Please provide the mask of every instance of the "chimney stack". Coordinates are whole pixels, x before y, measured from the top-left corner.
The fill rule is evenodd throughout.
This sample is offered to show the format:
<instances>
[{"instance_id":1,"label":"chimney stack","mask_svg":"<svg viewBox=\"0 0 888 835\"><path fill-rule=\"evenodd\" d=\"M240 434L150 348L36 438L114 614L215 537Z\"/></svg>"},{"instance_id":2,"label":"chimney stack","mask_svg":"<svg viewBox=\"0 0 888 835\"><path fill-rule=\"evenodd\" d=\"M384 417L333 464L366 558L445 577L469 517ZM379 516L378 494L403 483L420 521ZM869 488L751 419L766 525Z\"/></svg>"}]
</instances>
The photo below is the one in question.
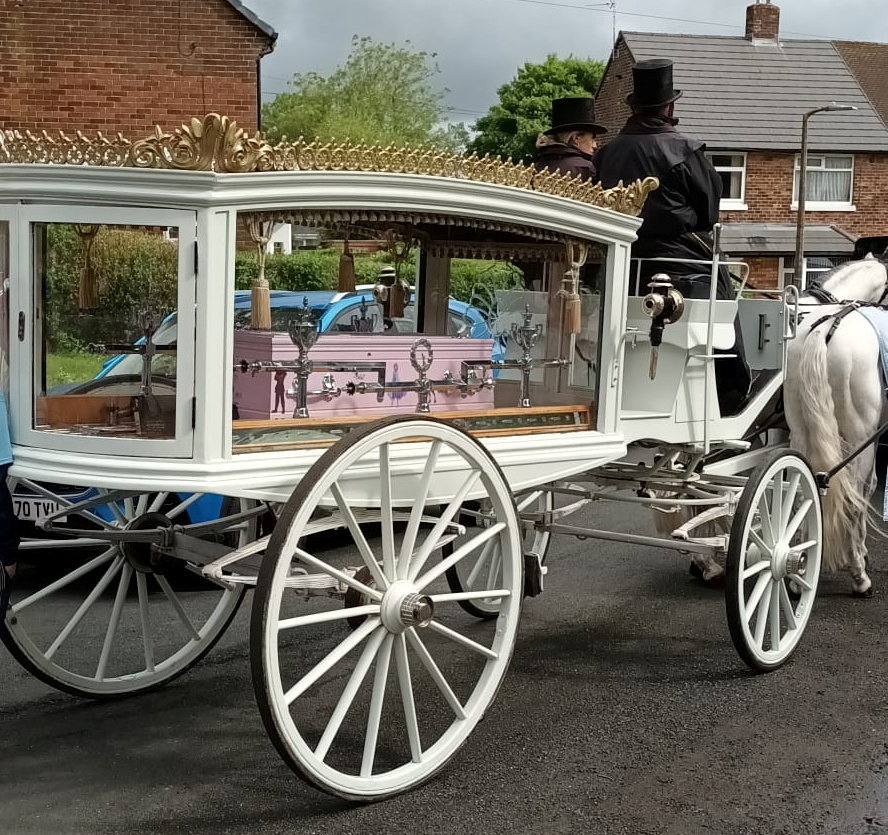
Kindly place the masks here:
<instances>
[{"instance_id":1,"label":"chimney stack","mask_svg":"<svg viewBox=\"0 0 888 835\"><path fill-rule=\"evenodd\" d=\"M746 38L751 41L762 40L777 41L779 33L779 8L771 3L771 0L757 0L753 4L748 6L746 10Z\"/></svg>"}]
</instances>

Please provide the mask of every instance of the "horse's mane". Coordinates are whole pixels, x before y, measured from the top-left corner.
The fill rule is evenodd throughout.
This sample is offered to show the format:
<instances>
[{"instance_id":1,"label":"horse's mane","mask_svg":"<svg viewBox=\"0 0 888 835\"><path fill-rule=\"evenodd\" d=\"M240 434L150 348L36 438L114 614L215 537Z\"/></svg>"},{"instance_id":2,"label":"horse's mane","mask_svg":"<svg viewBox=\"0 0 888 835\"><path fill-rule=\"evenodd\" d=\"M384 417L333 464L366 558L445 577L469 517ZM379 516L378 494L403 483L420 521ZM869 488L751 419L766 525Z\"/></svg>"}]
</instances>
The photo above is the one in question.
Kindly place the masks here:
<instances>
[{"instance_id":1,"label":"horse's mane","mask_svg":"<svg viewBox=\"0 0 888 835\"><path fill-rule=\"evenodd\" d=\"M812 282L812 286L818 287L840 298L842 296L838 291L842 284L855 273L861 270L870 270L877 266L881 268L881 285L883 289L888 281L888 264L868 253L864 259L850 261L835 267L822 275L819 280Z\"/></svg>"}]
</instances>

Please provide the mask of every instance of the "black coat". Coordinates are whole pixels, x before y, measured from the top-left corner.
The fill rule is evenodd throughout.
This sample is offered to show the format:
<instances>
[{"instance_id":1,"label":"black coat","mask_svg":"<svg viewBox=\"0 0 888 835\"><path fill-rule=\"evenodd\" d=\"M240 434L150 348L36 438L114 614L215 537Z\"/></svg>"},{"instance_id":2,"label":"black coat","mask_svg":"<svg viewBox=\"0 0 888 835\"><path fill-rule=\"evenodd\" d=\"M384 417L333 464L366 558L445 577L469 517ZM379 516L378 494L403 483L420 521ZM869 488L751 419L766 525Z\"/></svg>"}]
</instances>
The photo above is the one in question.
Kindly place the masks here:
<instances>
[{"instance_id":1,"label":"black coat","mask_svg":"<svg viewBox=\"0 0 888 835\"><path fill-rule=\"evenodd\" d=\"M588 155L573 147L559 143L554 143L538 147L534 161L535 167L540 170L556 171L573 175L579 175L582 180L596 179L596 170L592 161L592 156Z\"/></svg>"},{"instance_id":2,"label":"black coat","mask_svg":"<svg viewBox=\"0 0 888 835\"><path fill-rule=\"evenodd\" d=\"M596 151L593 159L602 187L611 188L621 179L625 184L651 176L659 178L660 187L649 195L640 216L644 220L632 250L634 257L649 258L655 256L704 260L711 258L709 243L712 227L717 222L722 186L720 177L704 154L705 146L680 134L669 119L661 118L640 118L633 115L620 133L609 143ZM670 273L705 272L703 267L685 269L671 264Z\"/></svg>"}]
</instances>

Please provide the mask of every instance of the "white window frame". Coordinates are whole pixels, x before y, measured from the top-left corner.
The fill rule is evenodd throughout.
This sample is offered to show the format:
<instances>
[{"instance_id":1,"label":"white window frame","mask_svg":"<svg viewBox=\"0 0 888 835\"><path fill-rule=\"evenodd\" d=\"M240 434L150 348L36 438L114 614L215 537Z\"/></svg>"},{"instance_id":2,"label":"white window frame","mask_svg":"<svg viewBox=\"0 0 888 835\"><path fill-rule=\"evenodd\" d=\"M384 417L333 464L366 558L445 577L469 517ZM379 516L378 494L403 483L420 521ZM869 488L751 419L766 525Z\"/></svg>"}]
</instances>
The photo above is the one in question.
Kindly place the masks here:
<instances>
[{"instance_id":1,"label":"white window frame","mask_svg":"<svg viewBox=\"0 0 888 835\"><path fill-rule=\"evenodd\" d=\"M9 368L18 378L18 395L14 400L14 413L10 417L16 443L36 448L132 457L190 458L193 453L192 401L195 395L195 337L195 311L196 286L195 263L196 213L188 210L98 206L94 207L36 203L19 207L17 214L17 251L15 292L11 299L16 310L25 313L25 340L15 340L9 351L17 366ZM178 273L177 306L178 324L175 434L173 438L94 437L83 434L64 434L36 429L33 425L34 406L39 385L37 355L43 347L41 330L43 321L35 291L33 252L33 226L44 223L85 223L178 229ZM11 216L0 212L0 220Z\"/></svg>"},{"instance_id":2,"label":"white window frame","mask_svg":"<svg viewBox=\"0 0 888 835\"><path fill-rule=\"evenodd\" d=\"M740 171L741 175L740 198L721 198L719 206L720 210L749 210L745 200L745 190L747 174L747 153L738 151L714 151L706 150L706 156L719 174ZM721 156L742 157L742 166L717 166L713 160L713 156Z\"/></svg>"},{"instance_id":3,"label":"white window frame","mask_svg":"<svg viewBox=\"0 0 888 835\"><path fill-rule=\"evenodd\" d=\"M839 201L811 201L806 193L805 211L857 211L853 203L854 191L854 154L814 153L809 151L807 170L809 174L812 170L834 170L851 171L850 183L848 199ZM791 210L798 210L798 191L801 154L796 154L794 158L793 180ZM826 169L825 165L817 166L812 166L812 159L826 159L829 158L837 158L849 160L849 167L845 169Z\"/></svg>"},{"instance_id":4,"label":"white window frame","mask_svg":"<svg viewBox=\"0 0 888 835\"><path fill-rule=\"evenodd\" d=\"M795 274L794 257L780 257L778 266L780 283L780 290L792 283ZM826 268L822 267L809 268L808 263L810 258L806 256L803 261L804 268L802 275L802 291L806 290L811 279L834 268L830 267ZM843 256L835 255L830 256L809 256L812 258L823 257L838 258Z\"/></svg>"}]
</instances>

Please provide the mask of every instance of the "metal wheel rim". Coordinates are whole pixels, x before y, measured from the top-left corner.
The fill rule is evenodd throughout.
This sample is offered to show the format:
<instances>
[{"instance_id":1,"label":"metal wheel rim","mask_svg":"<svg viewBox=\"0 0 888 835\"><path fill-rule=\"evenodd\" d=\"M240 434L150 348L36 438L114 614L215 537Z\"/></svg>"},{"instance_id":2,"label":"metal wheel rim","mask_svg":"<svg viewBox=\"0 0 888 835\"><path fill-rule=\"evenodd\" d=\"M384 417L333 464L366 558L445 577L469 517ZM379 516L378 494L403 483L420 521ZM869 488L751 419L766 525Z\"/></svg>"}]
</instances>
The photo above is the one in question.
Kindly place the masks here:
<instances>
[{"instance_id":1,"label":"metal wheel rim","mask_svg":"<svg viewBox=\"0 0 888 835\"><path fill-rule=\"evenodd\" d=\"M302 482L310 485L298 502L285 508L266 554L254 604L252 657L254 666L254 684L265 724L279 752L304 779L322 790L347 799L364 800L380 799L420 785L445 765L462 745L494 698L508 666L516 635L522 584L518 522L510 492L502 474L477 441L457 428L434 420L394 419L377 428L370 427L338 458L333 447ZM490 494L502 528L497 534L506 555L503 585L509 592L499 614L491 649L498 657L485 663L484 670L463 708L464 717L455 719L433 744L421 747L420 762L411 761L381 773L357 774L328 765L293 720L286 693L291 683L282 681L278 655L277 619L293 553L320 500L349 468L372 451L418 435L449 446L482 471L480 477ZM411 666L402 660L417 631L410 627L398 636L370 615L363 625L366 633L360 640L366 649L376 639L379 647L372 651L374 670L382 664L397 668L398 688L402 687L404 669ZM406 716L408 709L403 693L383 683L382 690L390 702L400 701ZM384 558L376 564L385 577L397 576L397 566L386 567ZM323 658L326 664L349 641L349 637ZM438 565L428 561L424 570L438 570ZM380 471L384 471L383 454L379 452ZM417 500L415 507L425 507L428 503ZM297 705L302 692L291 701ZM295 683L300 687L307 675ZM411 754L416 757L411 738Z\"/></svg>"},{"instance_id":2,"label":"metal wheel rim","mask_svg":"<svg viewBox=\"0 0 888 835\"><path fill-rule=\"evenodd\" d=\"M753 668L765 671L775 669L785 663L797 648L809 620L818 585L822 554L822 520L819 493L813 474L806 461L796 453L779 453L754 473L746 489L732 527L729 553L726 600L732 637L742 656ZM793 570L792 562L804 553L804 571Z\"/></svg>"},{"instance_id":3,"label":"metal wheel rim","mask_svg":"<svg viewBox=\"0 0 888 835\"><path fill-rule=\"evenodd\" d=\"M218 587L218 600L200 624L194 623L193 614L169 581L134 571L124 558L118 544L102 547L99 554L28 596L13 600L0 635L14 656L33 673L48 684L70 693L91 698L113 698L153 689L183 673L207 653L221 636L236 613L246 590L242 587ZM81 605L85 605L84 618L103 596L113 595L115 599L101 646L96 653L94 674L88 675L54 660L57 652L49 652L62 633L57 634L53 643L41 648L30 632L22 613L41 603L45 606L55 593L69 588L83 577L90 577L91 590L85 596ZM122 613L133 585L138 602L144 667L113 675L100 672L103 655L114 653L114 644L118 637ZM159 659L152 654L157 637L152 630L150 599L152 595L170 608L181 623L184 643L176 650ZM149 492L118 503L114 519L108 523L113 527L120 527L136 515L164 501L170 492ZM237 532L239 544L246 544L254 534L252 522ZM183 512L204 494L190 494L192 498L179 503ZM79 625L79 620L59 647L74 639ZM120 613L115 621L115 609L119 596L124 595ZM64 628L63 632L81 610L79 606ZM217 594L212 590L200 594ZM93 594L97 598L87 604ZM106 669L110 658L105 658Z\"/></svg>"}]
</instances>

